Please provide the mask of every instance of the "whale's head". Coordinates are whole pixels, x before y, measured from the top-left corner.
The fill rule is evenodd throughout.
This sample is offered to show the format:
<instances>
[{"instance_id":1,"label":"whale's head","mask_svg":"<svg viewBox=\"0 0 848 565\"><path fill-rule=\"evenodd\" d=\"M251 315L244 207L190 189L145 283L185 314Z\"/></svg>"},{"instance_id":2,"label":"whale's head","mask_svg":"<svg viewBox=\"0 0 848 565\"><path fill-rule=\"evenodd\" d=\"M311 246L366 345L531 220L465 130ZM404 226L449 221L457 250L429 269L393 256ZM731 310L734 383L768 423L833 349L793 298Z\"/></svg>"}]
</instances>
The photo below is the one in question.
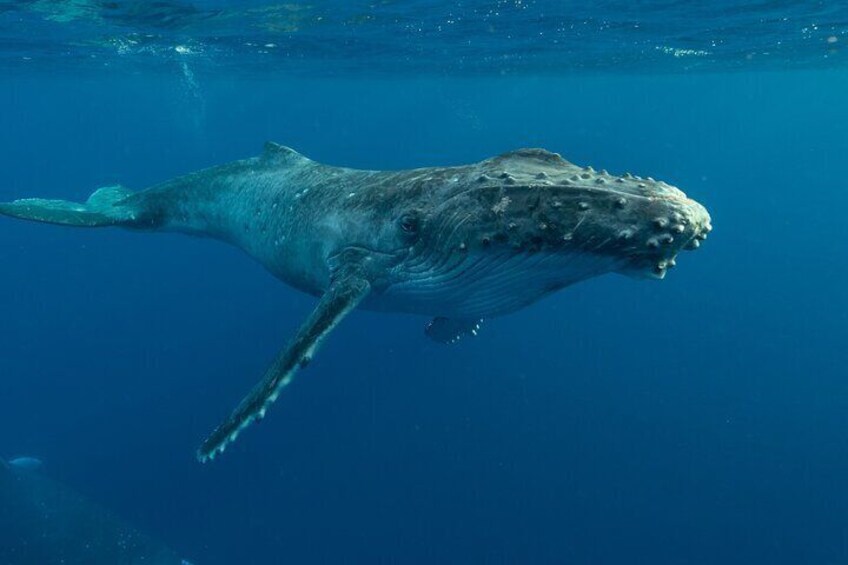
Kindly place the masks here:
<instances>
[{"instance_id":1,"label":"whale's head","mask_svg":"<svg viewBox=\"0 0 848 565\"><path fill-rule=\"evenodd\" d=\"M393 268L386 295L395 299L394 307L446 316L484 317L512 311L570 284L606 273L615 272L641 278L661 279L676 265L680 251L697 249L712 228L707 210L670 184L627 174L619 176L571 164L558 155L539 149L525 149L499 156L471 166L435 170L418 183L426 185L416 203L397 213L397 230L407 241L405 255Z\"/></svg>"}]
</instances>

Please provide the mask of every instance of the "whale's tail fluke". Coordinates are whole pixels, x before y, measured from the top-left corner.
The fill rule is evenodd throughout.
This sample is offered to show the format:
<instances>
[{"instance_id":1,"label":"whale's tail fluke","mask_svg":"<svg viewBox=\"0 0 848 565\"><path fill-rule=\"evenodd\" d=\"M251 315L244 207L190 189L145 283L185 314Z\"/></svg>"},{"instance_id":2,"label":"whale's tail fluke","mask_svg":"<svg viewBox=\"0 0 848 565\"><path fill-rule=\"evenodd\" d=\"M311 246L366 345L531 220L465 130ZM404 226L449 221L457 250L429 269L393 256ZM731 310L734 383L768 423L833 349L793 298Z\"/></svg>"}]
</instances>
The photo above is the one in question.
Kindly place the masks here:
<instances>
[{"instance_id":1,"label":"whale's tail fluke","mask_svg":"<svg viewBox=\"0 0 848 565\"><path fill-rule=\"evenodd\" d=\"M32 199L22 199L7 203L0 203L0 215L4 215L34 221L61 225L82 227L133 226L138 222L137 206L126 200L134 193L125 187L117 185L100 188L93 193L85 203L76 203L62 200Z\"/></svg>"}]
</instances>

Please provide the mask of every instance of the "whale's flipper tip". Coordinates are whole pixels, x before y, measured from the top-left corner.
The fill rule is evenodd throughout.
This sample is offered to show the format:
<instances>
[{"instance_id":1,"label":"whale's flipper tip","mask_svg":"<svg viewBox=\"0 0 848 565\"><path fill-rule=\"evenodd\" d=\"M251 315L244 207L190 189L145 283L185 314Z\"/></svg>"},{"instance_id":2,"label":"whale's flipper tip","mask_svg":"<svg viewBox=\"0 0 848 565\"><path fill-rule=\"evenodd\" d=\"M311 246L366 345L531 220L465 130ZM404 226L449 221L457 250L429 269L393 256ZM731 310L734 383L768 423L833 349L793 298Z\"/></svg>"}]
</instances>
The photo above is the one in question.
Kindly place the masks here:
<instances>
[{"instance_id":1,"label":"whale's flipper tip","mask_svg":"<svg viewBox=\"0 0 848 565\"><path fill-rule=\"evenodd\" d=\"M93 227L110 226L131 223L136 219L131 207L119 204L133 193L130 190L120 186L107 186L99 189L93 193L85 203L78 203L61 200L53 200L36 198L16 200L8 203L0 203L0 214L12 217L34 221L61 225L83 227Z\"/></svg>"},{"instance_id":2,"label":"whale's flipper tip","mask_svg":"<svg viewBox=\"0 0 848 565\"><path fill-rule=\"evenodd\" d=\"M282 388L288 385L298 369L308 364L322 341L350 311L354 309L370 291L370 283L358 275L338 276L325 292L313 313L303 324L292 342L281 353L262 379L224 422L217 427L196 452L197 459L201 464L212 460L234 442L243 430L255 421L263 419L269 406L276 401Z\"/></svg>"}]
</instances>

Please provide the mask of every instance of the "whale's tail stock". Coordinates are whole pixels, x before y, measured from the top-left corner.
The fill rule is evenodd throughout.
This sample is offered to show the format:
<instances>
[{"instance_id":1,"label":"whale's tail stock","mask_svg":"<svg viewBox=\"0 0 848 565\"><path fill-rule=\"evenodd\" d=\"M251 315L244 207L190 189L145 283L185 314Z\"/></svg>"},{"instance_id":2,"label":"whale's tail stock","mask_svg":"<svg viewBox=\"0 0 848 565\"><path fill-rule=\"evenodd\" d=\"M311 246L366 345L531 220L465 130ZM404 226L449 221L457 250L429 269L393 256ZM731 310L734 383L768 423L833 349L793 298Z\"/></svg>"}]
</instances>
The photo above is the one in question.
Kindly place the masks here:
<instances>
[{"instance_id":1,"label":"whale's tail stock","mask_svg":"<svg viewBox=\"0 0 848 565\"><path fill-rule=\"evenodd\" d=\"M0 215L4 215L39 222L61 225L81 227L94 227L117 226L133 227L139 224L141 220L138 213L138 206L131 202L132 191L119 185L98 188L84 204L61 200L53 200L33 198L17 200L6 203L0 203Z\"/></svg>"}]
</instances>

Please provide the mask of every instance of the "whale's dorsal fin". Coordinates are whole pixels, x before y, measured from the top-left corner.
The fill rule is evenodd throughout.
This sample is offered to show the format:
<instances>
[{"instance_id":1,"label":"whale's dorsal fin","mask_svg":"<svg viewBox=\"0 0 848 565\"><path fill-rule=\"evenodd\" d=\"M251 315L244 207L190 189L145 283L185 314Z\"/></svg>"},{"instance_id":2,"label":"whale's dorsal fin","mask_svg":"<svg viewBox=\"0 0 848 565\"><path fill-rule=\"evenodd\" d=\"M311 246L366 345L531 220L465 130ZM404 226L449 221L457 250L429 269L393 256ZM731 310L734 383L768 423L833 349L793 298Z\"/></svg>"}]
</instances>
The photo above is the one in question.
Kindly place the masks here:
<instances>
[{"instance_id":1,"label":"whale's dorsal fin","mask_svg":"<svg viewBox=\"0 0 848 565\"><path fill-rule=\"evenodd\" d=\"M293 149L271 141L267 141L264 145L262 156L263 160L273 161L282 164L293 164L305 162L311 162L311 160Z\"/></svg>"},{"instance_id":2,"label":"whale's dorsal fin","mask_svg":"<svg viewBox=\"0 0 848 565\"><path fill-rule=\"evenodd\" d=\"M206 462L225 450L228 445L234 441L242 430L256 420L263 418L267 409L277 398L281 389L288 385L299 368L307 365L323 340L349 312L353 310L370 292L370 283L357 272L342 271L335 277L310 316L301 326L294 338L275 360L262 379L223 423L218 426L199 448L197 456L201 462Z\"/></svg>"}]
</instances>

